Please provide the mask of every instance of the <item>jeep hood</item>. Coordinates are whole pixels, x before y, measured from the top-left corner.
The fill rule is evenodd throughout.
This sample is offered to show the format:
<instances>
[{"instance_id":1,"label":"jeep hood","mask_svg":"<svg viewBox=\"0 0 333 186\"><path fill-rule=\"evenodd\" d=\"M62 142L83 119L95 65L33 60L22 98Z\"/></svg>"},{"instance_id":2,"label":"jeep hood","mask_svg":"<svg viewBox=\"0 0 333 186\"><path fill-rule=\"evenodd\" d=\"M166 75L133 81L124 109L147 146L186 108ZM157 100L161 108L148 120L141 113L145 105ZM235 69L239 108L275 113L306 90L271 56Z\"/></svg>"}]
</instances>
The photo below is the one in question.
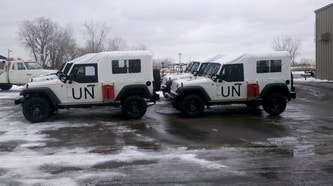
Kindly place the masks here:
<instances>
[{"instance_id":1,"label":"jeep hood","mask_svg":"<svg viewBox=\"0 0 333 186\"><path fill-rule=\"evenodd\" d=\"M52 80L47 80L36 82L31 82L27 84L27 87L30 88L44 87L48 87L59 84L63 84L63 82L62 82L58 79L50 79Z\"/></svg>"}]
</instances>

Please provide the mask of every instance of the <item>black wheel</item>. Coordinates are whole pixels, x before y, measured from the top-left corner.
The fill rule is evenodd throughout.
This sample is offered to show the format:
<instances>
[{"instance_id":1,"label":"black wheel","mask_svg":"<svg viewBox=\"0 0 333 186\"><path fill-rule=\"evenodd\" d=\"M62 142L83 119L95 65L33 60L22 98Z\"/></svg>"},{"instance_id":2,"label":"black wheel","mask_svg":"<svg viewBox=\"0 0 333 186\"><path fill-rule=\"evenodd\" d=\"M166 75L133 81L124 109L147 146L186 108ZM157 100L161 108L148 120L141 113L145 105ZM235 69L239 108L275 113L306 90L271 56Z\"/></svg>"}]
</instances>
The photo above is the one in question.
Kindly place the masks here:
<instances>
[{"instance_id":1,"label":"black wheel","mask_svg":"<svg viewBox=\"0 0 333 186\"><path fill-rule=\"evenodd\" d=\"M286 108L287 102L286 98L282 94L276 93L274 93L264 98L263 103L263 107L266 112L271 115L278 115L282 113L283 113Z\"/></svg>"},{"instance_id":2,"label":"black wheel","mask_svg":"<svg viewBox=\"0 0 333 186\"><path fill-rule=\"evenodd\" d=\"M190 95L183 98L180 104L180 109L182 113L183 114L188 117L197 117L203 114L204 106L204 104L202 100L199 96L195 95Z\"/></svg>"},{"instance_id":3,"label":"black wheel","mask_svg":"<svg viewBox=\"0 0 333 186\"><path fill-rule=\"evenodd\" d=\"M247 107L251 108L252 109L258 109L258 107L262 104L260 102L256 101L250 101L252 102L248 102L246 103Z\"/></svg>"},{"instance_id":4,"label":"black wheel","mask_svg":"<svg viewBox=\"0 0 333 186\"><path fill-rule=\"evenodd\" d=\"M122 106L122 112L125 117L133 119L137 119L142 117L146 112L147 108L147 105L144 99L138 96L130 96L123 101Z\"/></svg>"},{"instance_id":5,"label":"black wheel","mask_svg":"<svg viewBox=\"0 0 333 186\"><path fill-rule=\"evenodd\" d=\"M3 90L10 90L12 88L12 84L0 84L0 89Z\"/></svg>"},{"instance_id":6,"label":"black wheel","mask_svg":"<svg viewBox=\"0 0 333 186\"><path fill-rule=\"evenodd\" d=\"M24 101L22 105L23 107L23 113L26 119L34 123L38 122L42 122L46 120L50 117L51 112L51 108L49 103L46 99L37 97L33 97L26 100Z\"/></svg>"}]
</instances>

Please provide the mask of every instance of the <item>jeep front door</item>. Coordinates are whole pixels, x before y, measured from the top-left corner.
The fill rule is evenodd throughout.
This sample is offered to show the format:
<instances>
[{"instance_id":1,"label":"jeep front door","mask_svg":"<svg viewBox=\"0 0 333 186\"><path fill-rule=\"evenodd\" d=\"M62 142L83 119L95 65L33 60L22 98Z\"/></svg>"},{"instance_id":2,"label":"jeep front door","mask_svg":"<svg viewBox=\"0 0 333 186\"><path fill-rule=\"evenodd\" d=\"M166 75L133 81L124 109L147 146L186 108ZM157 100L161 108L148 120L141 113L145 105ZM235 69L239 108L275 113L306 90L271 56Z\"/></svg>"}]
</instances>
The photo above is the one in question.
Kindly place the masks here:
<instances>
[{"instance_id":1,"label":"jeep front door","mask_svg":"<svg viewBox=\"0 0 333 186\"><path fill-rule=\"evenodd\" d=\"M220 78L217 82L217 88L216 101L227 102L232 101L230 102L237 101L245 101L247 98L247 85L245 81L244 80L244 75L243 64L227 64L223 66L220 74Z\"/></svg>"},{"instance_id":2,"label":"jeep front door","mask_svg":"<svg viewBox=\"0 0 333 186\"><path fill-rule=\"evenodd\" d=\"M102 101L102 89L101 84L98 83L98 73L97 64L77 64L72 68L69 81L67 81L67 99L65 104L92 104L101 103Z\"/></svg>"}]
</instances>

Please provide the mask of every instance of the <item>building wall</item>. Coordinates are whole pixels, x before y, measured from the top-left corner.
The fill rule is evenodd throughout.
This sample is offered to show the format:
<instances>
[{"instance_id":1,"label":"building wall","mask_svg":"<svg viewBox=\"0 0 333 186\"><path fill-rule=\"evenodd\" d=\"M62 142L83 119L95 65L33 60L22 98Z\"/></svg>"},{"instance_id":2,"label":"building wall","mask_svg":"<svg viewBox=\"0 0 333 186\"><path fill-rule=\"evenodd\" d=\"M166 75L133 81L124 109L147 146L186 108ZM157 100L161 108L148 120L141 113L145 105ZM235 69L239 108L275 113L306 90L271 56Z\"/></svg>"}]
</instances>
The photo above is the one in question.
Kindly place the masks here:
<instances>
[{"instance_id":1,"label":"building wall","mask_svg":"<svg viewBox=\"0 0 333 186\"><path fill-rule=\"evenodd\" d=\"M331 4L326 6L322 8L315 11L316 15L316 23L315 27L316 27L315 33L316 41L316 73L318 78L321 79L326 79L333 80L333 3ZM323 34L324 34L329 32L329 37L331 38L327 41L323 40Z\"/></svg>"}]
</instances>

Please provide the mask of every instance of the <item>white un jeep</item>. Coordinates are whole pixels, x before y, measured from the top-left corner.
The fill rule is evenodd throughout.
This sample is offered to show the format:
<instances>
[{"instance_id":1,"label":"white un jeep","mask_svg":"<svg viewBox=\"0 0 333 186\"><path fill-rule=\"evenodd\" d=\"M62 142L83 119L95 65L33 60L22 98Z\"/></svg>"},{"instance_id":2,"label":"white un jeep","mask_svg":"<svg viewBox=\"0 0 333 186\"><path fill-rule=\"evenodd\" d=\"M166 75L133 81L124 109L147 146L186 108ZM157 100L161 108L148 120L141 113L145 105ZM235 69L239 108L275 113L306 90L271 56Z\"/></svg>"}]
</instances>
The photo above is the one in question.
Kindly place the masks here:
<instances>
[{"instance_id":1,"label":"white un jeep","mask_svg":"<svg viewBox=\"0 0 333 186\"><path fill-rule=\"evenodd\" d=\"M204 106L219 104L227 104L240 103L248 105L250 107L257 107L262 105L265 111L271 115L278 115L285 111L287 101L297 96L294 90L290 67L291 65L291 58L287 52L275 52L264 54L247 54L239 56L227 56L220 59L221 66L217 73L207 77L202 77L172 81L171 91L168 95L172 101L172 105L178 109L186 116L191 117L195 117L203 114Z\"/></svg>"},{"instance_id":2,"label":"white un jeep","mask_svg":"<svg viewBox=\"0 0 333 186\"><path fill-rule=\"evenodd\" d=\"M15 104L22 104L24 117L32 122L41 122L46 120L54 112L58 109L77 107L102 106L112 105L115 106L121 106L124 116L130 118L140 118L145 114L147 107L147 103L154 103L156 98L153 89L153 73L152 56L150 52L146 51L121 51L117 52L105 52L94 54L88 54L67 63L63 70L57 73L58 78L42 79L44 80L28 83L20 93L23 97L15 101Z\"/></svg>"}]
</instances>

